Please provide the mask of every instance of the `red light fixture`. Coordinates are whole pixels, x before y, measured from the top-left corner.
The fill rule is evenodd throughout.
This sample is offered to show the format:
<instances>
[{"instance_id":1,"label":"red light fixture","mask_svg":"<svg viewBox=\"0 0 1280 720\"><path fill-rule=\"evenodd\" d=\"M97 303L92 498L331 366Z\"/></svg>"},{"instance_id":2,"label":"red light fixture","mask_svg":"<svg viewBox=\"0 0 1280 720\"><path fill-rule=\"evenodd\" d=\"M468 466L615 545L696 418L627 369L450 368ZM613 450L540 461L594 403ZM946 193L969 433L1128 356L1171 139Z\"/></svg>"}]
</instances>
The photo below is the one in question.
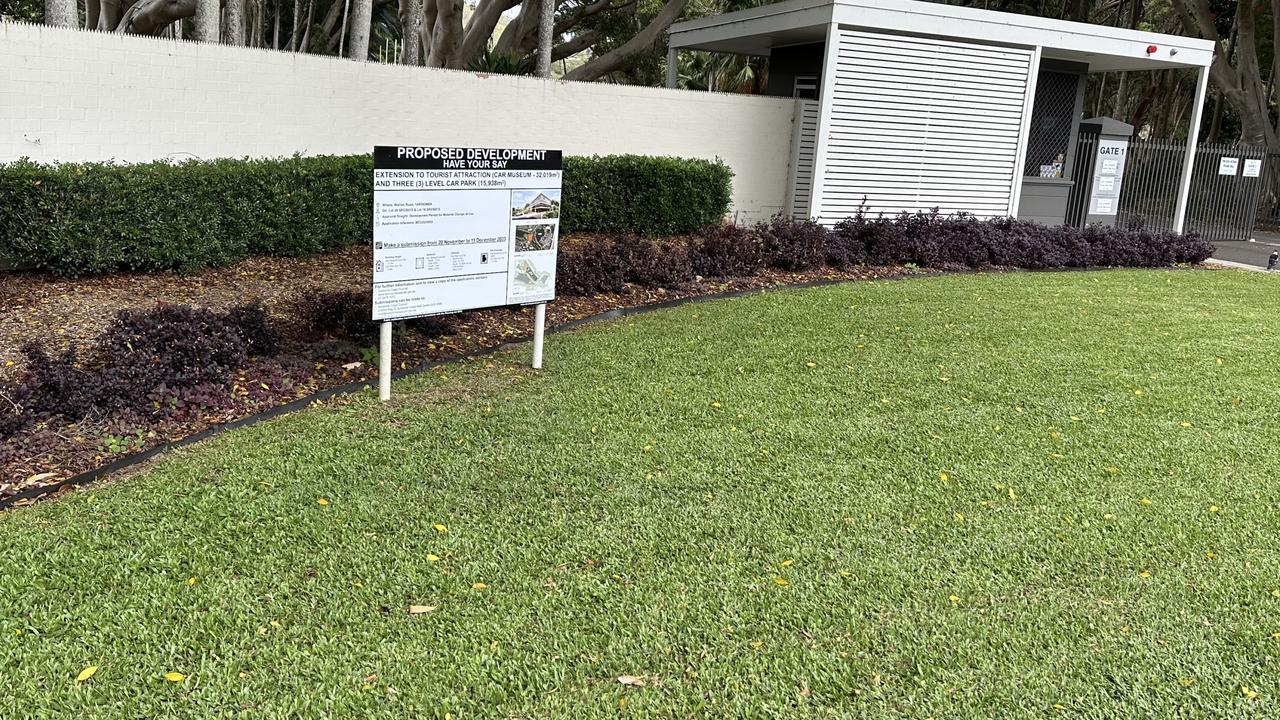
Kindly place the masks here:
<instances>
[{"instance_id":1,"label":"red light fixture","mask_svg":"<svg viewBox=\"0 0 1280 720\"><path fill-rule=\"evenodd\" d=\"M1150 55L1155 53L1158 51L1158 47L1155 45L1149 45L1146 49L1147 54Z\"/></svg>"}]
</instances>

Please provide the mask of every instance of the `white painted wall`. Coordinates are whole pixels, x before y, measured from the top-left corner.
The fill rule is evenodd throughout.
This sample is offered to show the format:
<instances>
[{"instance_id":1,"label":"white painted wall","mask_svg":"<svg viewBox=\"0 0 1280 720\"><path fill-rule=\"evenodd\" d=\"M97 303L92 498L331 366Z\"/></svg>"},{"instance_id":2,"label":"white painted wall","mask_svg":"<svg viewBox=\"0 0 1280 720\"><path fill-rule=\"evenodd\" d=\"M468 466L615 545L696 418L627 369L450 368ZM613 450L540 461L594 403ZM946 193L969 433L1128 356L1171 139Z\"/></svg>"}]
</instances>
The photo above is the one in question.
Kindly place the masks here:
<instances>
[{"instance_id":1,"label":"white painted wall","mask_svg":"<svg viewBox=\"0 0 1280 720\"><path fill-rule=\"evenodd\" d=\"M369 153L374 144L555 147L574 155L627 153L723 159L735 171L733 212L743 219L756 219L785 210L795 101L788 98L764 98L592 83L575 83L357 62L325 57L0 22L0 162L25 157L40 161L141 160L309 154Z\"/></svg>"}]
</instances>

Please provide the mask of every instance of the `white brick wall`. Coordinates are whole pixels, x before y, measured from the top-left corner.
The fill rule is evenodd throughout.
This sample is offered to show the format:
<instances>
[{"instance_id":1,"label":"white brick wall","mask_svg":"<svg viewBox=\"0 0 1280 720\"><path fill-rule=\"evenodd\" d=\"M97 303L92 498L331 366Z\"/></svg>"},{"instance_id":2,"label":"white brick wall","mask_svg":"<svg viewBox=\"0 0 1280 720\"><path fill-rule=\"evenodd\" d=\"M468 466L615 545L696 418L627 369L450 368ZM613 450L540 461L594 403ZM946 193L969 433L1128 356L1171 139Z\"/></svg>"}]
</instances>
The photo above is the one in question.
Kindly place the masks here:
<instances>
[{"instance_id":1,"label":"white brick wall","mask_svg":"<svg viewBox=\"0 0 1280 720\"><path fill-rule=\"evenodd\" d=\"M333 58L0 22L0 162L25 157L40 161L140 160L369 152L374 144L555 147L576 155L627 153L724 159L734 170L734 212L749 220L783 210L795 101L593 83L575 83L356 62Z\"/></svg>"}]
</instances>

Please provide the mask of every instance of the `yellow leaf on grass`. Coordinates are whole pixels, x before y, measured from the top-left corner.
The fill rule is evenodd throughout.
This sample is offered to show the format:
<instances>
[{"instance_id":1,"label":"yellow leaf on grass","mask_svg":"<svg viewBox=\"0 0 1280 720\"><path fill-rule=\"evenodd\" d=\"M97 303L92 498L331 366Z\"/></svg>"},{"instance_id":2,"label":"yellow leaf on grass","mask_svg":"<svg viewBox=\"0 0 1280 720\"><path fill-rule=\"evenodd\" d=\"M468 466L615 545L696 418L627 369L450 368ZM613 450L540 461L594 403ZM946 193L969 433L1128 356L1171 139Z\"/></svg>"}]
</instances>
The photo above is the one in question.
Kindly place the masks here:
<instances>
[{"instance_id":1,"label":"yellow leaf on grass","mask_svg":"<svg viewBox=\"0 0 1280 720\"><path fill-rule=\"evenodd\" d=\"M939 478L941 482L949 482L949 474L944 471L939 473Z\"/></svg>"},{"instance_id":2,"label":"yellow leaf on grass","mask_svg":"<svg viewBox=\"0 0 1280 720\"><path fill-rule=\"evenodd\" d=\"M441 558L434 554L428 553L426 557L429 562L436 562Z\"/></svg>"},{"instance_id":3,"label":"yellow leaf on grass","mask_svg":"<svg viewBox=\"0 0 1280 720\"><path fill-rule=\"evenodd\" d=\"M1280 589L1273 589L1270 593L1275 597L1280 598Z\"/></svg>"},{"instance_id":4,"label":"yellow leaf on grass","mask_svg":"<svg viewBox=\"0 0 1280 720\"><path fill-rule=\"evenodd\" d=\"M437 608L437 606L421 605L411 605L408 610L409 614L421 614L434 612Z\"/></svg>"},{"instance_id":5,"label":"yellow leaf on grass","mask_svg":"<svg viewBox=\"0 0 1280 720\"><path fill-rule=\"evenodd\" d=\"M781 577L775 577L774 583L779 586L785 586L790 584L785 578Z\"/></svg>"},{"instance_id":6,"label":"yellow leaf on grass","mask_svg":"<svg viewBox=\"0 0 1280 720\"><path fill-rule=\"evenodd\" d=\"M330 501L327 499L322 497L317 499L317 503L322 506L326 506L330 504Z\"/></svg>"},{"instance_id":7,"label":"yellow leaf on grass","mask_svg":"<svg viewBox=\"0 0 1280 720\"><path fill-rule=\"evenodd\" d=\"M955 594L951 594L948 599L954 604L958 604L961 600L961 598Z\"/></svg>"},{"instance_id":8,"label":"yellow leaf on grass","mask_svg":"<svg viewBox=\"0 0 1280 720\"><path fill-rule=\"evenodd\" d=\"M1139 577L1146 578L1147 578L1151 577L1151 573L1147 571L1144 570L1139 573Z\"/></svg>"},{"instance_id":9,"label":"yellow leaf on grass","mask_svg":"<svg viewBox=\"0 0 1280 720\"><path fill-rule=\"evenodd\" d=\"M1185 687L1192 685L1195 681L1191 678L1179 678L1178 680L1179 684Z\"/></svg>"},{"instance_id":10,"label":"yellow leaf on grass","mask_svg":"<svg viewBox=\"0 0 1280 720\"><path fill-rule=\"evenodd\" d=\"M1211 505L1209 508L1209 512L1212 513L1218 513L1220 510L1219 506L1215 505Z\"/></svg>"},{"instance_id":11,"label":"yellow leaf on grass","mask_svg":"<svg viewBox=\"0 0 1280 720\"><path fill-rule=\"evenodd\" d=\"M790 559L783 561L781 564L782 567L788 567L792 565L794 561Z\"/></svg>"},{"instance_id":12,"label":"yellow leaf on grass","mask_svg":"<svg viewBox=\"0 0 1280 720\"><path fill-rule=\"evenodd\" d=\"M98 671L98 666L94 665L90 665L83 669L76 677L76 682L84 682L93 676Z\"/></svg>"},{"instance_id":13,"label":"yellow leaf on grass","mask_svg":"<svg viewBox=\"0 0 1280 720\"><path fill-rule=\"evenodd\" d=\"M181 682L185 679L185 675L179 672L171 671L164 674L164 679L170 682Z\"/></svg>"},{"instance_id":14,"label":"yellow leaf on grass","mask_svg":"<svg viewBox=\"0 0 1280 720\"><path fill-rule=\"evenodd\" d=\"M1140 499L1139 503L1145 506L1150 505L1151 506L1152 502L1149 498L1145 497L1144 497Z\"/></svg>"},{"instance_id":15,"label":"yellow leaf on grass","mask_svg":"<svg viewBox=\"0 0 1280 720\"><path fill-rule=\"evenodd\" d=\"M811 362L807 362L805 367L812 368L816 367L816 363Z\"/></svg>"},{"instance_id":16,"label":"yellow leaf on grass","mask_svg":"<svg viewBox=\"0 0 1280 720\"><path fill-rule=\"evenodd\" d=\"M1242 685L1240 689L1241 694L1248 699L1253 699L1259 696L1257 692L1247 687Z\"/></svg>"},{"instance_id":17,"label":"yellow leaf on grass","mask_svg":"<svg viewBox=\"0 0 1280 720\"><path fill-rule=\"evenodd\" d=\"M955 512L954 517L957 522L964 522L965 516L960 512Z\"/></svg>"},{"instance_id":18,"label":"yellow leaf on grass","mask_svg":"<svg viewBox=\"0 0 1280 720\"><path fill-rule=\"evenodd\" d=\"M195 585L197 581L196 577L193 576L188 578L187 583L190 587L191 586Z\"/></svg>"},{"instance_id":19,"label":"yellow leaf on grass","mask_svg":"<svg viewBox=\"0 0 1280 720\"><path fill-rule=\"evenodd\" d=\"M475 582L472 586L473 589L480 590L486 589L488 587L485 583L481 582Z\"/></svg>"},{"instance_id":20,"label":"yellow leaf on grass","mask_svg":"<svg viewBox=\"0 0 1280 720\"><path fill-rule=\"evenodd\" d=\"M439 533L445 533L448 529L446 525L442 524L435 524L434 529Z\"/></svg>"},{"instance_id":21,"label":"yellow leaf on grass","mask_svg":"<svg viewBox=\"0 0 1280 720\"><path fill-rule=\"evenodd\" d=\"M642 687L646 685L645 676L624 675L618 676L617 680L620 684L630 686Z\"/></svg>"}]
</instances>

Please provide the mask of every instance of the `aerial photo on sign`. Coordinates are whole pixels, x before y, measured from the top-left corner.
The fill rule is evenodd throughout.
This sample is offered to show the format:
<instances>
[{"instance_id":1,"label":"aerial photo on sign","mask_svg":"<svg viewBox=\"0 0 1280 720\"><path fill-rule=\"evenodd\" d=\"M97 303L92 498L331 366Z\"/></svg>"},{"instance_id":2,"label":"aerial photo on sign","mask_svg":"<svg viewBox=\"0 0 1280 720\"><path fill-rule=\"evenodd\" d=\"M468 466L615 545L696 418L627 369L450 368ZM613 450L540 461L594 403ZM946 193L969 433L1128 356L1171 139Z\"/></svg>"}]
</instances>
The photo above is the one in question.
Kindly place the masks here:
<instances>
[{"instance_id":1,"label":"aerial photo on sign","mask_svg":"<svg viewBox=\"0 0 1280 720\"><path fill-rule=\"evenodd\" d=\"M540 149L409 146L379 146L374 149L373 268L373 320L390 320L512 304L542 303L554 298L555 270L561 203L561 151Z\"/></svg>"}]
</instances>

